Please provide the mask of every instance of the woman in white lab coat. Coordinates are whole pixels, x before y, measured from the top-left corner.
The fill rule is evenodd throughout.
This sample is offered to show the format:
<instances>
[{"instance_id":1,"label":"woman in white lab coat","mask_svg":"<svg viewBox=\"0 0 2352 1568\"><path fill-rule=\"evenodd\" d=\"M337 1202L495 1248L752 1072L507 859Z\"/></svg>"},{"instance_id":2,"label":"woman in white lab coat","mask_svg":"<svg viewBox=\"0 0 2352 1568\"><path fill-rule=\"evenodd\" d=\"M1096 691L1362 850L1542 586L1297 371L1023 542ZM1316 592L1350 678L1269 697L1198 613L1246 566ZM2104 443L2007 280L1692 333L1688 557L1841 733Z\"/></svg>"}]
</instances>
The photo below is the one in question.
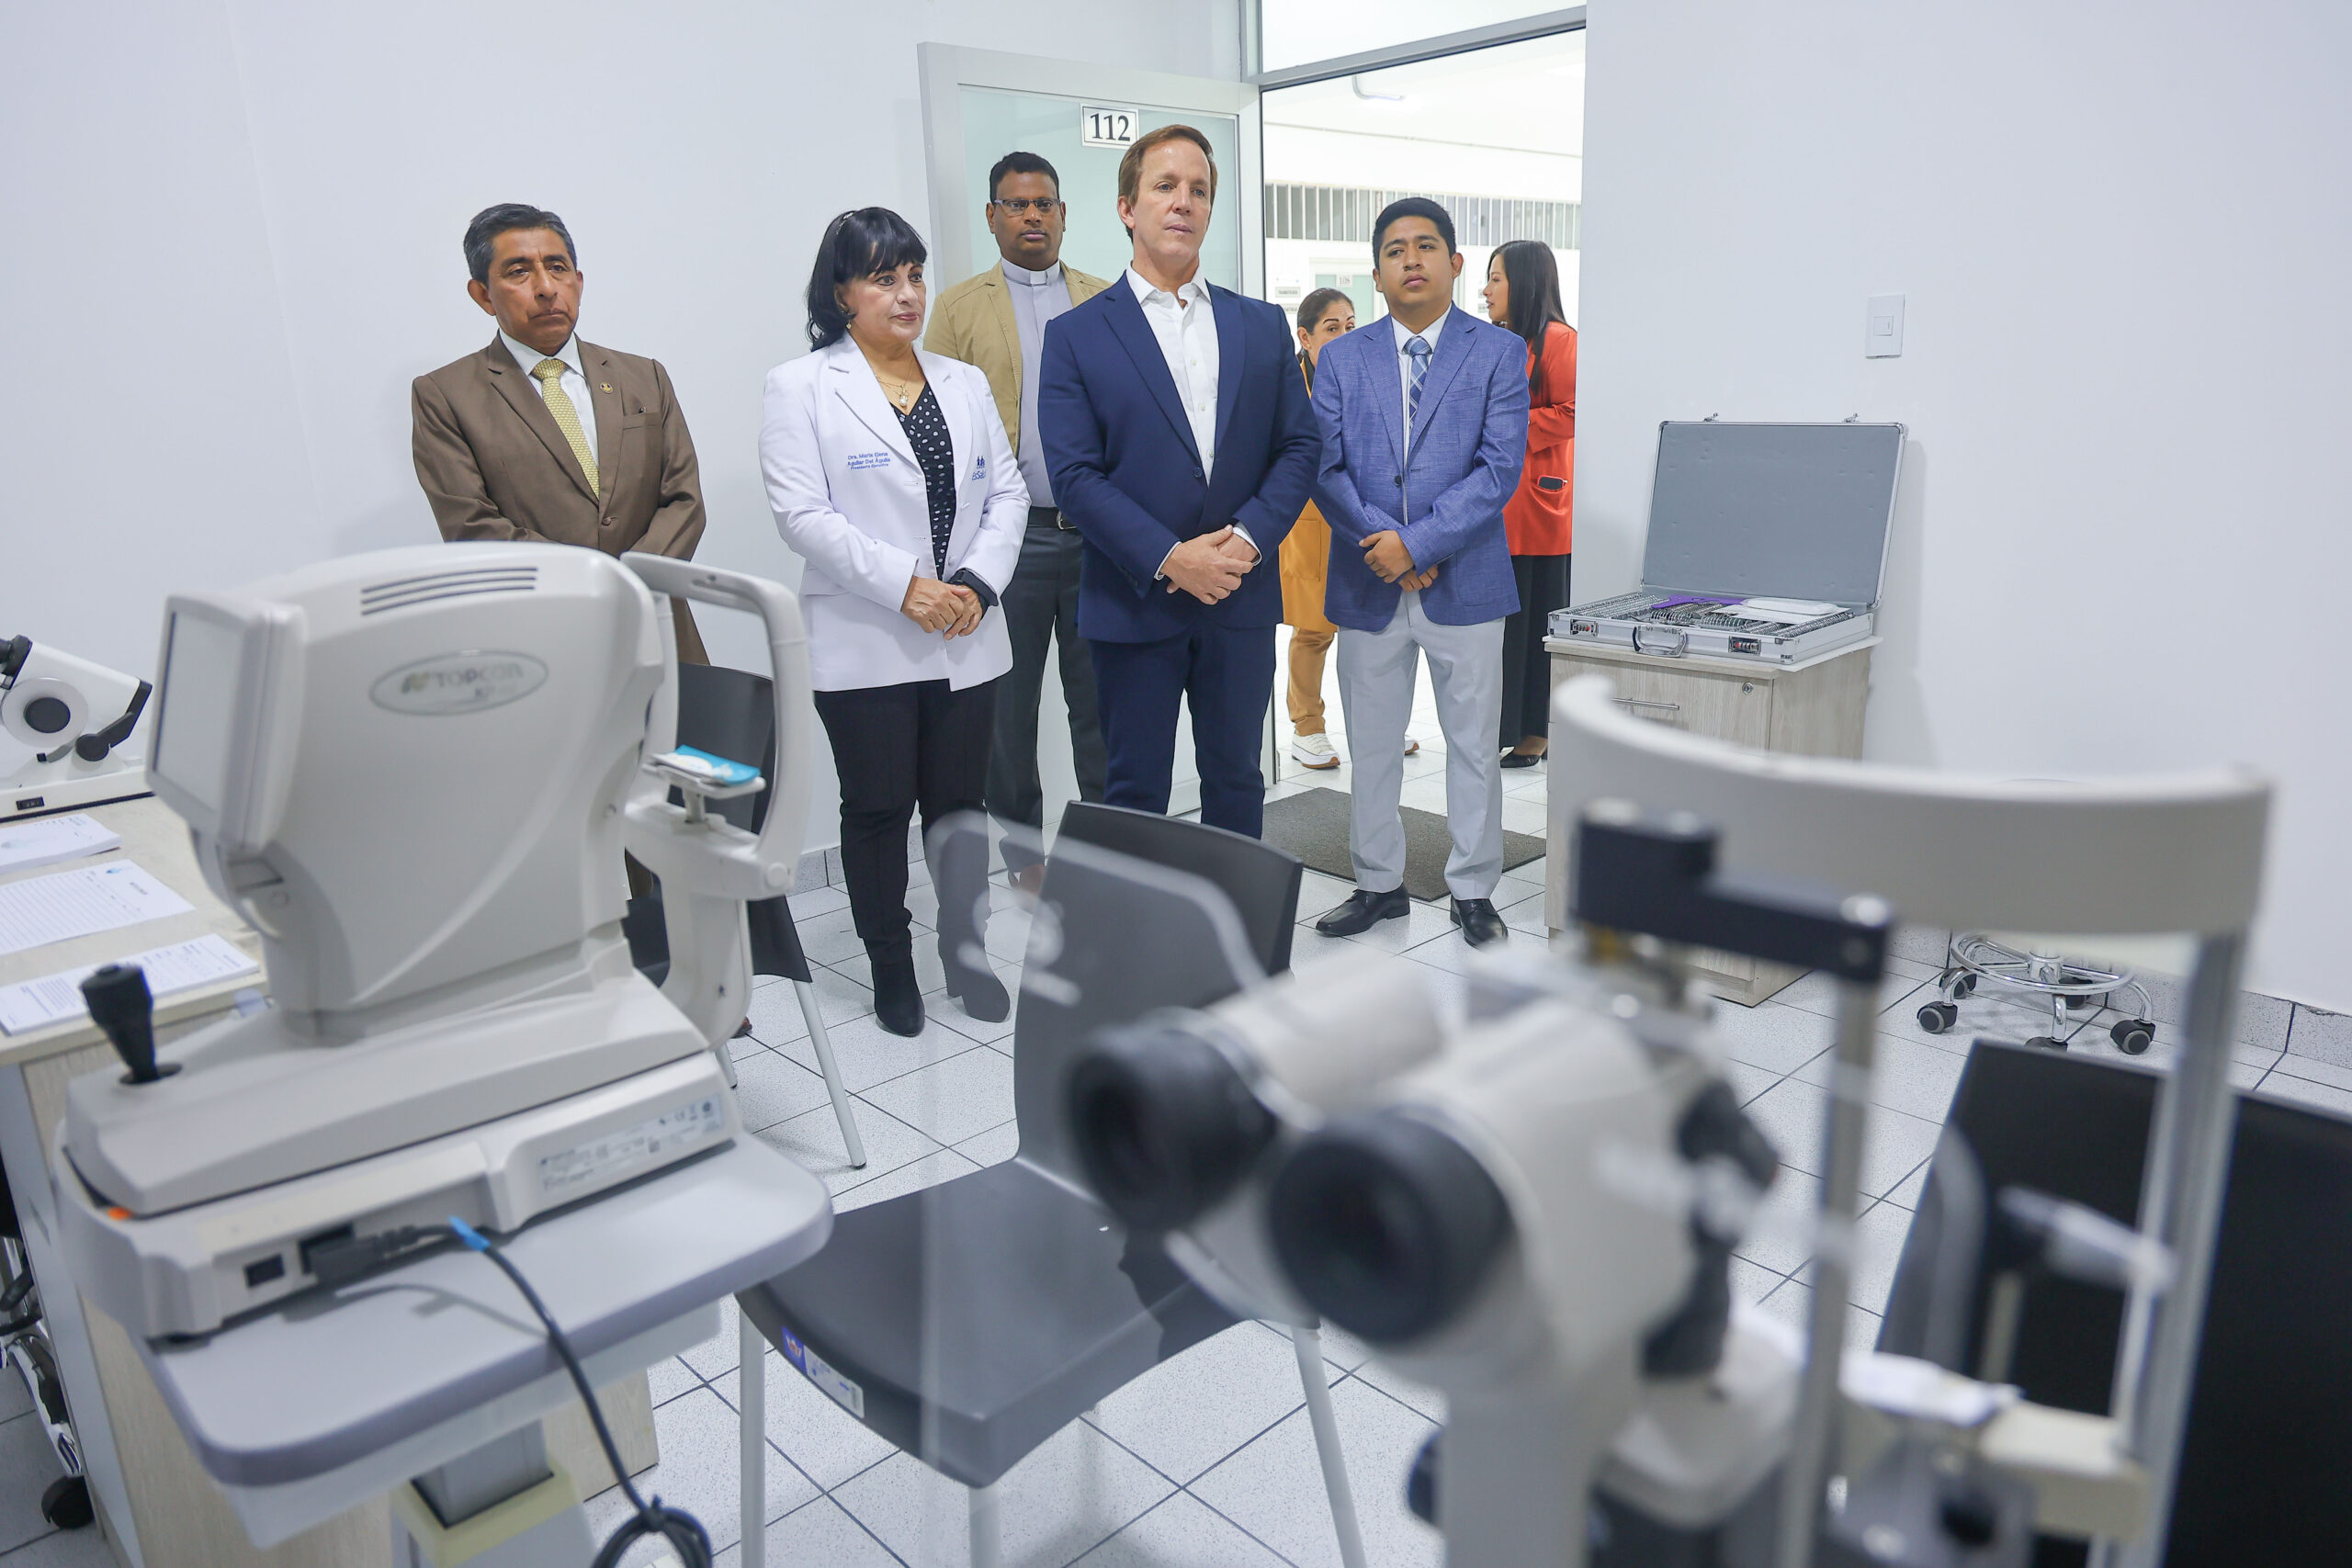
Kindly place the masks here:
<instances>
[{"instance_id":1,"label":"woman in white lab coat","mask_svg":"<svg viewBox=\"0 0 2352 1568\"><path fill-rule=\"evenodd\" d=\"M908 821L919 807L924 830L955 811L980 811L992 735L995 682L1012 665L1009 638L995 604L1018 563L1029 498L984 375L972 367L916 350L926 311L923 241L898 214L871 207L840 215L822 240L807 296L811 354L772 369L766 379L761 455L767 490L783 538L807 563L800 592L819 712L831 742L842 786L842 857L855 930L869 953L879 1022L895 1034L918 1034L924 1019L906 904ZM949 991L973 1018L1001 1021L1012 1004L981 950L988 845L974 834L932 863L939 901L939 953Z\"/></svg>"}]
</instances>

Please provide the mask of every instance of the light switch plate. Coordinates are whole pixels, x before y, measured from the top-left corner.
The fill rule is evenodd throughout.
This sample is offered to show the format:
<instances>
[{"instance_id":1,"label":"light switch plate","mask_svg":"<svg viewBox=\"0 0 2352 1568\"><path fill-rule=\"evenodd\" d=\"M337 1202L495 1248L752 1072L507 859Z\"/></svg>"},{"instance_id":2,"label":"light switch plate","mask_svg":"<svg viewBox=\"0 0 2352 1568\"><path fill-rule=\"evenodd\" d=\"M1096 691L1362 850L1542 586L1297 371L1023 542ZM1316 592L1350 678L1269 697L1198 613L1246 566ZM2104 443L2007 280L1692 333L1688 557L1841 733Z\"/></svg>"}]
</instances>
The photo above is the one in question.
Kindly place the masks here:
<instances>
[{"instance_id":1,"label":"light switch plate","mask_svg":"<svg viewBox=\"0 0 2352 1568\"><path fill-rule=\"evenodd\" d=\"M1867 300L1865 357L1899 357L1903 351L1904 324L1905 295L1894 294L1870 297Z\"/></svg>"}]
</instances>

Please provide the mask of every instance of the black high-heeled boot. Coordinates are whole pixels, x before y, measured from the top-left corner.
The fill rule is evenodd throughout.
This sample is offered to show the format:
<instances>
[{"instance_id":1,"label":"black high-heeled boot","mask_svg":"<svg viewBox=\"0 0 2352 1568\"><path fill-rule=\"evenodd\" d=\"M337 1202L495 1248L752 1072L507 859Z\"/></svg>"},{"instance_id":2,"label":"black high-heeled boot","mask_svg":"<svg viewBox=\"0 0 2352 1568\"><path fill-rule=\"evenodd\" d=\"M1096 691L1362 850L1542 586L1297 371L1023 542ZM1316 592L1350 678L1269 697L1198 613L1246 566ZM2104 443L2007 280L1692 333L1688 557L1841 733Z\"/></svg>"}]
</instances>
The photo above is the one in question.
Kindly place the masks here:
<instances>
[{"instance_id":1,"label":"black high-heeled boot","mask_svg":"<svg viewBox=\"0 0 2352 1568\"><path fill-rule=\"evenodd\" d=\"M1011 1015L1012 1000L1004 986L987 963L983 942L983 923L986 919L988 841L984 834L949 834L933 855L933 872L939 894L938 951L948 993L957 999L968 1016L980 1021L1000 1022ZM978 961L977 967L963 961L966 953Z\"/></svg>"},{"instance_id":2,"label":"black high-heeled boot","mask_svg":"<svg viewBox=\"0 0 2352 1568\"><path fill-rule=\"evenodd\" d=\"M925 1015L910 944L884 949L868 948L877 1021L888 1032L908 1037L919 1035L924 1028Z\"/></svg>"},{"instance_id":3,"label":"black high-heeled boot","mask_svg":"<svg viewBox=\"0 0 2352 1568\"><path fill-rule=\"evenodd\" d=\"M1012 1006L1009 992L989 966L974 968L960 963L949 938L941 936L939 947L948 994L956 998L968 1017L983 1021L1001 1021L1011 1015Z\"/></svg>"}]
</instances>

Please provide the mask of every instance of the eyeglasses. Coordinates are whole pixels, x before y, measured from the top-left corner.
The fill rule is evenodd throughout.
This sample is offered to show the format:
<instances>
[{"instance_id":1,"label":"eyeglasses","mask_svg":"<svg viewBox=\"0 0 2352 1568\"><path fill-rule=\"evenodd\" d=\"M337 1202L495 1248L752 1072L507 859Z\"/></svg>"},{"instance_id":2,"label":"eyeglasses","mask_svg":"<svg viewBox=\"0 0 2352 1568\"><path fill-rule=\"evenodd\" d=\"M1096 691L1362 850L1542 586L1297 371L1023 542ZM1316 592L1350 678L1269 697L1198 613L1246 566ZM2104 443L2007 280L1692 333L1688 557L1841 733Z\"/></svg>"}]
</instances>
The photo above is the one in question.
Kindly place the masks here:
<instances>
[{"instance_id":1,"label":"eyeglasses","mask_svg":"<svg viewBox=\"0 0 2352 1568\"><path fill-rule=\"evenodd\" d=\"M990 205L1003 209L1017 217L1024 216L1033 212L1041 217L1049 215L1062 204L1057 198L1003 198L991 201Z\"/></svg>"}]
</instances>

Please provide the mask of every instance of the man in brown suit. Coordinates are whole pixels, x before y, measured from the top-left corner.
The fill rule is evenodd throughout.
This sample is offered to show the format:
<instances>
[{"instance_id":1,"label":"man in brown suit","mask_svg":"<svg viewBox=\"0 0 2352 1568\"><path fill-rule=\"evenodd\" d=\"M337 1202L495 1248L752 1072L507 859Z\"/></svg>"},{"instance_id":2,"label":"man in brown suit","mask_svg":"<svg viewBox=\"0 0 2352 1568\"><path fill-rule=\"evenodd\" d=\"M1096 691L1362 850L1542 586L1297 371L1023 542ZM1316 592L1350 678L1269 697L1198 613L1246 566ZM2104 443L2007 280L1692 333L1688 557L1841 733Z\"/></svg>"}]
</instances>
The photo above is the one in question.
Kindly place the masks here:
<instances>
[{"instance_id":1,"label":"man in brown suit","mask_svg":"<svg viewBox=\"0 0 2352 1568\"><path fill-rule=\"evenodd\" d=\"M469 297L499 324L490 344L413 383L413 448L414 468L447 540L521 540L587 546L616 556L630 549L690 559L706 525L695 449L669 378L659 362L588 344L574 333L583 279L568 231L557 214L520 204L501 204L478 214L464 235ZM709 661L686 605L673 600L680 659L690 663Z\"/></svg>"}]
</instances>

